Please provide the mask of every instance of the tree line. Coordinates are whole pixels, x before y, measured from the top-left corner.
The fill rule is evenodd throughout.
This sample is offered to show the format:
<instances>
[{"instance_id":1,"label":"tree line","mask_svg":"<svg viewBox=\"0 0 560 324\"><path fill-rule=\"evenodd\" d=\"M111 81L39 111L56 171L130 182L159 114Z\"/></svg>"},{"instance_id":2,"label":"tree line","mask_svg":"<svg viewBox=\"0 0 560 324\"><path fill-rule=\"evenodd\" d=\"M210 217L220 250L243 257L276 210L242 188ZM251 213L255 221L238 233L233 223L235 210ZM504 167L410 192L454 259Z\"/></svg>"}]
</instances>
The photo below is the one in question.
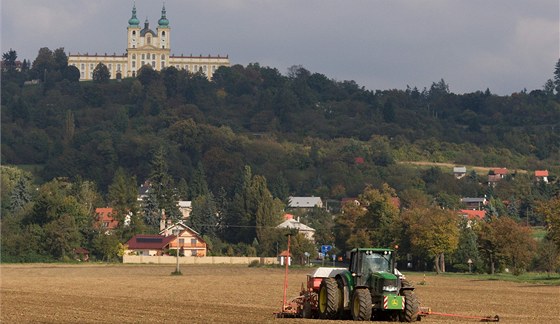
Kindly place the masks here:
<instances>
[{"instance_id":1,"label":"tree line","mask_svg":"<svg viewBox=\"0 0 560 324\"><path fill-rule=\"evenodd\" d=\"M193 220L211 218L208 222L192 222L197 230L215 238L217 253L271 253L278 240L262 243L264 237L273 237L261 224L275 221L289 196L319 196L330 202L335 214L341 212L340 198L364 195L364 188L392 188L408 210L427 205L441 209L461 209L460 198L487 196L489 200L488 214L534 225L548 225L546 215L538 207L558 196L560 107L559 103L560 61L543 89L496 96L488 90L460 95L452 93L443 79L433 83L430 88L397 90L367 90L352 81L336 81L296 65L284 76L276 69L253 64L220 68L210 82L203 74L193 74L170 67L160 72L143 67L136 78L109 81L102 65L96 66L94 82L79 82L79 70L69 65L63 49L42 48L32 64L15 69L16 51L4 53L2 64L2 165L28 165L35 186L73 187L72 195L81 187L94 188L100 198L98 206L111 205L122 215L131 211L140 216L134 226L118 237L120 243L134 232L154 225L162 208L176 218L177 212L171 197L193 200L193 206L205 206L199 215L193 210ZM455 163L461 165L506 166L513 172L495 187L486 185L486 175L473 171L459 181L448 171L437 168L420 168L404 165L399 161L430 161ZM344 247L343 225L328 221L330 216L319 210L301 215L302 219L317 227L320 240ZM138 185L150 179L154 187L143 206L129 206ZM549 169L551 184L534 182L531 173L515 172L516 169ZM34 224L43 229L47 225L33 218L16 222L19 228ZM110 196L116 186L127 193L120 204ZM2 208L10 215L11 200L4 196ZM258 194L265 208L249 198ZM40 84L26 85L25 80L40 79ZM59 227L71 220L57 220ZM92 227L75 220L76 226ZM16 202L25 206L26 198Z\"/></svg>"}]
</instances>

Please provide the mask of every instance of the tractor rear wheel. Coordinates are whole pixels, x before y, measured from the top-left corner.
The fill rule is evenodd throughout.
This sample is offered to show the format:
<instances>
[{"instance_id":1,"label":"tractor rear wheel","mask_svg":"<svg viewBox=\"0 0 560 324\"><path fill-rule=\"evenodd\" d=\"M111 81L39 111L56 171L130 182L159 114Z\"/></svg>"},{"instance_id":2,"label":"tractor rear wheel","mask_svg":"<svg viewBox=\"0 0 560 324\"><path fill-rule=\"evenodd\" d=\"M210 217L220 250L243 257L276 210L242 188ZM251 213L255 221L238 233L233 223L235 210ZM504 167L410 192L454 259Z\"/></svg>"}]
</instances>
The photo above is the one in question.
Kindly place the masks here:
<instances>
[{"instance_id":1,"label":"tractor rear wheel","mask_svg":"<svg viewBox=\"0 0 560 324\"><path fill-rule=\"evenodd\" d=\"M371 295L368 289L359 288L355 290L353 295L351 309L353 320L358 321L370 321L372 314L372 304Z\"/></svg>"},{"instance_id":2,"label":"tractor rear wheel","mask_svg":"<svg viewBox=\"0 0 560 324\"><path fill-rule=\"evenodd\" d=\"M415 294L412 290L404 290L402 294L405 298L405 306L404 310L401 314L400 319L401 322L413 322L417 320L419 311L419 303L417 298Z\"/></svg>"},{"instance_id":3,"label":"tractor rear wheel","mask_svg":"<svg viewBox=\"0 0 560 324\"><path fill-rule=\"evenodd\" d=\"M336 281L332 278L324 278L321 283L319 293L319 301L318 299L320 317L324 319L336 319L338 311L340 300L340 296L338 286Z\"/></svg>"}]
</instances>

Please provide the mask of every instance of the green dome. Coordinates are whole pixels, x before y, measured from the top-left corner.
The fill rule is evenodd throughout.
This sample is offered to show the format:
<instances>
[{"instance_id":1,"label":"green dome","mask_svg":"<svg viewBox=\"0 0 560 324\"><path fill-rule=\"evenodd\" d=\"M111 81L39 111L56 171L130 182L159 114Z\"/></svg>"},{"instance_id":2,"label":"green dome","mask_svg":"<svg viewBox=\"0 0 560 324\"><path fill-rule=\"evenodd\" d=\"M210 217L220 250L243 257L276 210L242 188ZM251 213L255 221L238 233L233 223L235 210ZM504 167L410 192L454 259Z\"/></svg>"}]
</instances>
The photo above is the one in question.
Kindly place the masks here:
<instances>
[{"instance_id":1,"label":"green dome","mask_svg":"<svg viewBox=\"0 0 560 324\"><path fill-rule=\"evenodd\" d=\"M166 13L165 4L162 9L162 15L160 19L158 21L158 25L161 27L167 27L169 25L169 21L166 17Z\"/></svg>"},{"instance_id":2,"label":"green dome","mask_svg":"<svg viewBox=\"0 0 560 324\"><path fill-rule=\"evenodd\" d=\"M138 26L140 22L136 16L136 9L135 4L134 4L132 12L132 16L129 20L128 22L130 26Z\"/></svg>"}]
</instances>

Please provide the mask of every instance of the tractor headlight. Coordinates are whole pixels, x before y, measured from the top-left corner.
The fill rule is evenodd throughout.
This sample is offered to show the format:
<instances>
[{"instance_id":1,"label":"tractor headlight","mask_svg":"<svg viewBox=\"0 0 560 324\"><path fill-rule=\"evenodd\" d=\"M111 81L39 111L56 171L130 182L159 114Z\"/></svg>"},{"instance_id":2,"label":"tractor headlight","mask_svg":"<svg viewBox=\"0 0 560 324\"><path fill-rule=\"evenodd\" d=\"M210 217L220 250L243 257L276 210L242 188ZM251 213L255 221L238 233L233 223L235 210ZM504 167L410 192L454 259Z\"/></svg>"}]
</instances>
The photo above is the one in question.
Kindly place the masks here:
<instances>
[{"instance_id":1,"label":"tractor headlight","mask_svg":"<svg viewBox=\"0 0 560 324\"><path fill-rule=\"evenodd\" d=\"M383 286L383 291L391 292L395 292L397 291L397 287L395 286L387 285L389 286Z\"/></svg>"}]
</instances>

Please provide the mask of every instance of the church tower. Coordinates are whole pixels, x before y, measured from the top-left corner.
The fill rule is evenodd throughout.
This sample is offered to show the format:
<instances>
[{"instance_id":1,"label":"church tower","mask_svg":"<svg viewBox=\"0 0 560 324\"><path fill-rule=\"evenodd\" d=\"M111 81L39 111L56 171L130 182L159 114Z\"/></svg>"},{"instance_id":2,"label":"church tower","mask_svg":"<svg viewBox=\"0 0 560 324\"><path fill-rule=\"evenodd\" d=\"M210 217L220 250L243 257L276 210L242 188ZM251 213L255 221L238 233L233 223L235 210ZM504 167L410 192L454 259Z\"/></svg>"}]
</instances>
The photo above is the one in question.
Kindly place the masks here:
<instances>
[{"instance_id":1,"label":"church tower","mask_svg":"<svg viewBox=\"0 0 560 324\"><path fill-rule=\"evenodd\" d=\"M171 48L170 39L170 34L169 21L166 17L166 12L165 5L164 3L161 14L161 18L158 20L158 24L157 33L160 40L160 45L162 49L169 49Z\"/></svg>"}]
</instances>

